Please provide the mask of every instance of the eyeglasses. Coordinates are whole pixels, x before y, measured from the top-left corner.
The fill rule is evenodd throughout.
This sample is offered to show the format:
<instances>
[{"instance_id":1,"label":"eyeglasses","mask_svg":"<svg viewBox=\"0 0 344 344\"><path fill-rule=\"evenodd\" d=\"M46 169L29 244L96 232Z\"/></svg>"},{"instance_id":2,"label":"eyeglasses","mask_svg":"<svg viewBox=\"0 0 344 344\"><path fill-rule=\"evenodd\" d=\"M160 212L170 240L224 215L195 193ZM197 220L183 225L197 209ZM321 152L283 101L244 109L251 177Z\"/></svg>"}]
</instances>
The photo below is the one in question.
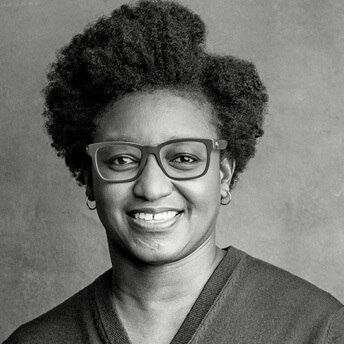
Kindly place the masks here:
<instances>
[{"instance_id":1,"label":"eyeglasses","mask_svg":"<svg viewBox=\"0 0 344 344\"><path fill-rule=\"evenodd\" d=\"M154 154L159 166L165 175L174 180L188 180L198 178L206 174L208 170L210 162L210 155L213 150L222 150L226 149L228 143L224 140L212 139L204 139L186 138L167 141L156 146L143 146L135 143L118 141L94 143L86 146L86 153L91 156L96 170L100 178L106 181L116 183L129 182L138 178L142 172L146 164L149 155Z\"/></svg>"}]
</instances>

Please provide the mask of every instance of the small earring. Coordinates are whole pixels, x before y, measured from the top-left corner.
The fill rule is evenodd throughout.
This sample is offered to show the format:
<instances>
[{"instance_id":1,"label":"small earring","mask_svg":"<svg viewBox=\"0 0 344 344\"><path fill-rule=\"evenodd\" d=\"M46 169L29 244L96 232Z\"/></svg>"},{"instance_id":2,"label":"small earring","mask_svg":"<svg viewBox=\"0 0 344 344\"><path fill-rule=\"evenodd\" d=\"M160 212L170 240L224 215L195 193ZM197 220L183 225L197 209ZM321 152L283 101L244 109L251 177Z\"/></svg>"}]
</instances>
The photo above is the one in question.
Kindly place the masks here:
<instances>
[{"instance_id":1,"label":"small earring","mask_svg":"<svg viewBox=\"0 0 344 344\"><path fill-rule=\"evenodd\" d=\"M87 195L86 198L86 204L89 210L95 210L96 208L96 203L94 200L95 204L94 207L91 207L89 203L89 199Z\"/></svg>"},{"instance_id":2,"label":"small earring","mask_svg":"<svg viewBox=\"0 0 344 344\"><path fill-rule=\"evenodd\" d=\"M227 205L231 202L232 198L230 191L226 190L227 194L225 198L224 196L223 199L221 196L221 203L220 201L221 205Z\"/></svg>"}]
</instances>

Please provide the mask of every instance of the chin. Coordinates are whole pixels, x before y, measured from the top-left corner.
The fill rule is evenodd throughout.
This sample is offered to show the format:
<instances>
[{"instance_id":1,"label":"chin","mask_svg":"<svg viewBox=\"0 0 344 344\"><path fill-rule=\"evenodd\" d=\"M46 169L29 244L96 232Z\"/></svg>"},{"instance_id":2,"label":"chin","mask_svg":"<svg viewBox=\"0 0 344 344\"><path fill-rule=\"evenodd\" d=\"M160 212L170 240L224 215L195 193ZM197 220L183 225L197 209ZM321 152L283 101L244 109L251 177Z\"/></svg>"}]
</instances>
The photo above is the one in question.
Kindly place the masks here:
<instances>
[{"instance_id":1,"label":"chin","mask_svg":"<svg viewBox=\"0 0 344 344\"><path fill-rule=\"evenodd\" d=\"M182 251L173 245L163 244L157 240L148 242L140 242L139 245L135 245L135 247L131 247L129 255L138 262L142 264L155 265L162 265L171 263L175 262L184 258L185 256Z\"/></svg>"}]
</instances>

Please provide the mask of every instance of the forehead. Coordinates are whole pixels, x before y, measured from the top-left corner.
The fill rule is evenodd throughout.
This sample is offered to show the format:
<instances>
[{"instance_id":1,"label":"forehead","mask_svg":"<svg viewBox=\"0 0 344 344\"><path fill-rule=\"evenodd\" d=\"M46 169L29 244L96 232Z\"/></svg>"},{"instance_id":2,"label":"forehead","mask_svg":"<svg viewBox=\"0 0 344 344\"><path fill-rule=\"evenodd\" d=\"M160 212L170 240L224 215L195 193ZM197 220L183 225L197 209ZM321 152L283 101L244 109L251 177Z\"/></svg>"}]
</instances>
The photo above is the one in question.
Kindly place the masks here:
<instances>
[{"instance_id":1,"label":"forehead","mask_svg":"<svg viewBox=\"0 0 344 344\"><path fill-rule=\"evenodd\" d=\"M118 140L126 140L143 144L157 144L175 138L193 137L198 138L217 138L215 126L212 123L212 113L210 104L205 101L198 100L196 97L187 97L179 95L166 91L156 91L152 93L137 93L126 96L111 106L104 114L100 120L97 129L95 133L94 142Z\"/></svg>"}]
</instances>

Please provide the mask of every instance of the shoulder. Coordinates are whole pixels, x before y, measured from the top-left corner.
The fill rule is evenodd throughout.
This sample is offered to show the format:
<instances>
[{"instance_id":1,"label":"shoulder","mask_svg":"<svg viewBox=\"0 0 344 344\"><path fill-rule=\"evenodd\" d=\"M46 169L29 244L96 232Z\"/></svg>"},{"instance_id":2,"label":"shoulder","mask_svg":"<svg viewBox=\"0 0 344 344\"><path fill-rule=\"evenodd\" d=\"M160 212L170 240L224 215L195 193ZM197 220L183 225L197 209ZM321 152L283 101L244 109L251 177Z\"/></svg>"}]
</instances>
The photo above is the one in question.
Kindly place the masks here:
<instances>
[{"instance_id":1,"label":"shoulder","mask_svg":"<svg viewBox=\"0 0 344 344\"><path fill-rule=\"evenodd\" d=\"M231 314L244 327L253 331L252 328L260 329L264 328L267 334L282 338L290 338L291 343L302 342L301 338L308 343L344 343L344 305L331 295L312 284L282 269L248 255L234 248L240 255L240 261L226 284L225 307L230 310Z\"/></svg>"},{"instance_id":2,"label":"shoulder","mask_svg":"<svg viewBox=\"0 0 344 344\"><path fill-rule=\"evenodd\" d=\"M89 336L90 329L94 328L92 310L92 304L94 296L94 287L100 281L105 278L106 272L94 282L83 289L62 303L46 313L31 321L19 327L3 344L15 344L66 343L88 343L83 339Z\"/></svg>"},{"instance_id":3,"label":"shoulder","mask_svg":"<svg viewBox=\"0 0 344 344\"><path fill-rule=\"evenodd\" d=\"M255 290L269 299L270 301L274 299L282 301L291 306L293 305L299 307L308 308L315 310L334 310L343 306L339 301L330 294L311 283L289 272L261 260L248 255L245 255L245 272L244 277Z\"/></svg>"}]
</instances>

